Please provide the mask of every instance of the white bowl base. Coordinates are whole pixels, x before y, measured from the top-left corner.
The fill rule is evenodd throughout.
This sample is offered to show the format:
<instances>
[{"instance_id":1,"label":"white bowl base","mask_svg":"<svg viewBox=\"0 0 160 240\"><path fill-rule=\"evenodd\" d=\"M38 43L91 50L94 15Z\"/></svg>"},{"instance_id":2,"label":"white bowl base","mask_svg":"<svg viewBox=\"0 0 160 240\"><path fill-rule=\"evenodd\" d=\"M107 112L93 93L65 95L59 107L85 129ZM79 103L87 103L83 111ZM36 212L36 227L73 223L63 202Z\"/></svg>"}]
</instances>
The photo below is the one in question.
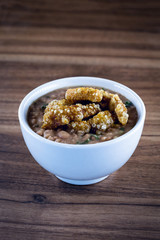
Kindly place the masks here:
<instances>
[{"instance_id":1,"label":"white bowl base","mask_svg":"<svg viewBox=\"0 0 160 240\"><path fill-rule=\"evenodd\" d=\"M75 185L89 185L97 183L103 180L109 176L110 175L108 175L104 177L91 180L74 180L70 179L62 178L58 176L56 176L56 177L64 182Z\"/></svg>"}]
</instances>

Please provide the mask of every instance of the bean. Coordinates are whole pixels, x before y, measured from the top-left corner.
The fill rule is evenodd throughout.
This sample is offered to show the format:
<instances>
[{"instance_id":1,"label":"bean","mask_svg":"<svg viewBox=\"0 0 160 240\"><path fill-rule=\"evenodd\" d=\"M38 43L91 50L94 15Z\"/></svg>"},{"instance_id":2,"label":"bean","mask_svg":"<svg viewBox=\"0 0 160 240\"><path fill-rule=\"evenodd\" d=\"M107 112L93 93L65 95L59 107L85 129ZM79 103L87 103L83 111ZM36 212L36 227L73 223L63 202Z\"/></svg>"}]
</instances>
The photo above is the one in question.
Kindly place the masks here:
<instances>
[{"instance_id":1,"label":"bean","mask_svg":"<svg viewBox=\"0 0 160 240\"><path fill-rule=\"evenodd\" d=\"M37 124L42 125L42 117L38 117L37 122Z\"/></svg>"},{"instance_id":2,"label":"bean","mask_svg":"<svg viewBox=\"0 0 160 240\"><path fill-rule=\"evenodd\" d=\"M99 139L102 141L104 141L108 139L106 138L108 137L104 136Z\"/></svg>"},{"instance_id":3,"label":"bean","mask_svg":"<svg viewBox=\"0 0 160 240\"><path fill-rule=\"evenodd\" d=\"M109 132L108 134L107 132L107 136L106 134L107 138L108 138L112 137L111 138L115 135L111 132Z\"/></svg>"},{"instance_id":4,"label":"bean","mask_svg":"<svg viewBox=\"0 0 160 240\"><path fill-rule=\"evenodd\" d=\"M55 139L51 136L49 136L48 139L49 140L53 141Z\"/></svg>"},{"instance_id":5,"label":"bean","mask_svg":"<svg viewBox=\"0 0 160 240\"><path fill-rule=\"evenodd\" d=\"M53 137L54 134L52 130L45 130L44 133L44 137L47 138L50 136Z\"/></svg>"},{"instance_id":6,"label":"bean","mask_svg":"<svg viewBox=\"0 0 160 240\"><path fill-rule=\"evenodd\" d=\"M67 132L62 130L63 131L59 131L57 135L58 135L58 137L65 139L69 138L70 136L71 135Z\"/></svg>"},{"instance_id":7,"label":"bean","mask_svg":"<svg viewBox=\"0 0 160 240\"><path fill-rule=\"evenodd\" d=\"M61 139L58 139L58 138L54 141L57 142L61 142Z\"/></svg>"},{"instance_id":8,"label":"bean","mask_svg":"<svg viewBox=\"0 0 160 240\"><path fill-rule=\"evenodd\" d=\"M79 131L77 132L78 136L83 136L84 132L83 131Z\"/></svg>"},{"instance_id":9,"label":"bean","mask_svg":"<svg viewBox=\"0 0 160 240\"><path fill-rule=\"evenodd\" d=\"M50 98L53 99L57 98L56 97L53 93Z\"/></svg>"},{"instance_id":10,"label":"bean","mask_svg":"<svg viewBox=\"0 0 160 240\"><path fill-rule=\"evenodd\" d=\"M103 138L102 136L100 140L103 141L111 140L113 138L110 136L103 136Z\"/></svg>"},{"instance_id":11,"label":"bean","mask_svg":"<svg viewBox=\"0 0 160 240\"><path fill-rule=\"evenodd\" d=\"M34 118L30 120L31 124L34 125L36 123L36 119Z\"/></svg>"},{"instance_id":12,"label":"bean","mask_svg":"<svg viewBox=\"0 0 160 240\"><path fill-rule=\"evenodd\" d=\"M70 140L72 144L75 144L78 140L78 135L74 133L73 133L70 138L69 140Z\"/></svg>"},{"instance_id":13,"label":"bean","mask_svg":"<svg viewBox=\"0 0 160 240\"><path fill-rule=\"evenodd\" d=\"M82 139L82 141L85 141L89 139L90 137L90 135L89 134L85 134Z\"/></svg>"},{"instance_id":14,"label":"bean","mask_svg":"<svg viewBox=\"0 0 160 240\"><path fill-rule=\"evenodd\" d=\"M40 113L35 112L34 111L32 116L35 118L37 118L39 114Z\"/></svg>"},{"instance_id":15,"label":"bean","mask_svg":"<svg viewBox=\"0 0 160 240\"><path fill-rule=\"evenodd\" d=\"M47 99L46 102L48 105L51 101L51 99Z\"/></svg>"},{"instance_id":16,"label":"bean","mask_svg":"<svg viewBox=\"0 0 160 240\"><path fill-rule=\"evenodd\" d=\"M41 136L43 136L44 130L45 129L41 129L36 132L36 133Z\"/></svg>"},{"instance_id":17,"label":"bean","mask_svg":"<svg viewBox=\"0 0 160 240\"><path fill-rule=\"evenodd\" d=\"M115 128L111 128L111 132L115 135L119 134L119 129Z\"/></svg>"}]
</instances>

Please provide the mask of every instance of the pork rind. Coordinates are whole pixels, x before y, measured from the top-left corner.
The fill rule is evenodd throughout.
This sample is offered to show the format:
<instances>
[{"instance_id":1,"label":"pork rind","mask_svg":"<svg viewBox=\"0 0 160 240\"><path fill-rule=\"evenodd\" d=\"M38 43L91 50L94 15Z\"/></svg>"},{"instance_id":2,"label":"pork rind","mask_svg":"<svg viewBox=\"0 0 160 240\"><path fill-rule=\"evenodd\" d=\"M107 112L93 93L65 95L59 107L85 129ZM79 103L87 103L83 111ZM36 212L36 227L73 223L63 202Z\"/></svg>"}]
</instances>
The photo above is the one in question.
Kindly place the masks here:
<instances>
[{"instance_id":1,"label":"pork rind","mask_svg":"<svg viewBox=\"0 0 160 240\"><path fill-rule=\"evenodd\" d=\"M58 127L61 126L68 124L72 121L81 121L83 118L82 108L78 105L62 105L66 103L63 99L63 101L61 100L59 101L55 100L57 101L52 101L47 107L45 110L45 113L43 117L43 123L42 128L49 128L47 129L53 128L53 129Z\"/></svg>"},{"instance_id":2,"label":"pork rind","mask_svg":"<svg viewBox=\"0 0 160 240\"><path fill-rule=\"evenodd\" d=\"M43 123L42 128L56 128L59 126L67 125L68 124L72 121L80 121L85 118L87 118L94 115L100 111L101 110L99 105L94 103L89 104L85 105L80 104L72 105L65 105L68 104L67 100L63 99L61 100L54 100L51 102L49 104L45 110L45 113L43 117Z\"/></svg>"},{"instance_id":3,"label":"pork rind","mask_svg":"<svg viewBox=\"0 0 160 240\"><path fill-rule=\"evenodd\" d=\"M107 111L101 112L100 112L92 118L87 121L76 122L72 122L70 123L70 127L76 132L89 133L91 129L91 128L95 131L105 131L114 124L114 122L112 116L110 112L106 110Z\"/></svg>"},{"instance_id":4,"label":"pork rind","mask_svg":"<svg viewBox=\"0 0 160 240\"><path fill-rule=\"evenodd\" d=\"M111 114L107 109L106 111L100 112L92 118L89 120L89 124L90 123L93 130L104 131L106 131L109 127L113 126L114 122Z\"/></svg>"},{"instance_id":5,"label":"pork rind","mask_svg":"<svg viewBox=\"0 0 160 240\"><path fill-rule=\"evenodd\" d=\"M127 124L128 118L127 109L117 94L113 94L106 91L87 87L81 87L73 89L67 89L65 96L66 99L58 100L54 100L47 105L43 118L43 123L42 128L47 129L54 129L60 126L68 125L69 127L74 129L75 132L81 131L87 134L90 130L97 131L105 131L114 124L114 120L118 120L123 125ZM90 101L95 103L90 103L83 106L80 102L84 101ZM88 121L83 121L88 119Z\"/></svg>"},{"instance_id":6,"label":"pork rind","mask_svg":"<svg viewBox=\"0 0 160 240\"><path fill-rule=\"evenodd\" d=\"M69 124L70 128L74 129L75 132L82 132L84 134L85 133L89 133L91 128L91 126L89 122L90 121L83 121L79 122L72 122Z\"/></svg>"},{"instance_id":7,"label":"pork rind","mask_svg":"<svg viewBox=\"0 0 160 240\"><path fill-rule=\"evenodd\" d=\"M65 98L67 100L71 103L74 103L82 101L89 101L97 103L95 102L101 102L103 96L103 92L100 90L92 88L86 87L78 87L80 88L69 89L66 91Z\"/></svg>"},{"instance_id":8,"label":"pork rind","mask_svg":"<svg viewBox=\"0 0 160 240\"><path fill-rule=\"evenodd\" d=\"M92 103L85 105L81 105L83 114L83 118L87 118L93 116L99 112L101 111L100 105L99 104Z\"/></svg>"},{"instance_id":9,"label":"pork rind","mask_svg":"<svg viewBox=\"0 0 160 240\"><path fill-rule=\"evenodd\" d=\"M129 115L127 113L127 109L117 94L112 94L111 101L110 99L109 107L110 111L114 111L115 112L117 117L119 121L122 125L126 125L126 124L128 120Z\"/></svg>"},{"instance_id":10,"label":"pork rind","mask_svg":"<svg viewBox=\"0 0 160 240\"><path fill-rule=\"evenodd\" d=\"M63 99L59 100L54 100L50 102L47 106L45 110L45 112L47 112L53 109L54 107L55 109L59 107L59 106L63 106L68 104L67 100L66 99Z\"/></svg>"},{"instance_id":11,"label":"pork rind","mask_svg":"<svg viewBox=\"0 0 160 240\"><path fill-rule=\"evenodd\" d=\"M112 94L108 92L103 90L103 99L107 101L108 100L110 100L113 94Z\"/></svg>"}]
</instances>

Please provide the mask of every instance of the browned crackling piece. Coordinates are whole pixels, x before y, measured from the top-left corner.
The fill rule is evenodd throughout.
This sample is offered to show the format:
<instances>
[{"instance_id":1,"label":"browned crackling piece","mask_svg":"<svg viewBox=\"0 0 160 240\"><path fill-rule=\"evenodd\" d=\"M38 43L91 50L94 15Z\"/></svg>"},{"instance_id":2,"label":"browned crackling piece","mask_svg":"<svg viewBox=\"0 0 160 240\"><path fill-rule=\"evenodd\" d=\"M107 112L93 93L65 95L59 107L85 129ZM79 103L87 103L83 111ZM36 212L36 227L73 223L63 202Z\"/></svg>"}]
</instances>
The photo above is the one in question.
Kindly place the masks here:
<instances>
[{"instance_id":1,"label":"browned crackling piece","mask_svg":"<svg viewBox=\"0 0 160 240\"><path fill-rule=\"evenodd\" d=\"M91 128L91 126L89 122L90 121L83 121L79 122L72 122L69 124L70 128L74 129L75 132L82 132L82 134L87 133L89 133Z\"/></svg>"},{"instance_id":2,"label":"browned crackling piece","mask_svg":"<svg viewBox=\"0 0 160 240\"><path fill-rule=\"evenodd\" d=\"M110 127L114 122L110 112L108 110L101 112L100 104L102 104L104 103L105 109L103 108L105 110L106 108L113 112L114 111L120 123L123 125L127 124L128 118L127 109L117 94L111 94L106 91L85 87L87 88L83 88L69 89L66 92L66 99L58 100L54 100L48 104L47 108L45 109L45 113L43 117L43 123L42 128L46 129L57 128L57 127L69 124L70 122L74 122L70 126L77 131L81 131L80 128L86 132L90 131L89 125L91 124L93 129L104 131ZM93 103L85 105L78 103L74 105L69 105L74 101L78 102L83 100L95 101L100 101L99 104ZM95 116L93 118L88 121L84 121L80 123L83 119L91 117L91 116ZM97 114L96 116L93 115Z\"/></svg>"},{"instance_id":3,"label":"browned crackling piece","mask_svg":"<svg viewBox=\"0 0 160 240\"><path fill-rule=\"evenodd\" d=\"M94 115L100 111L101 110L98 104L93 103L85 105L80 104L72 105L64 105L67 104L67 100L63 99L61 100L54 100L48 104L47 108L45 109L45 113L43 117L43 123L42 128L57 128L58 126L62 126L68 124L72 121L80 121L84 118L87 118Z\"/></svg>"},{"instance_id":4,"label":"browned crackling piece","mask_svg":"<svg viewBox=\"0 0 160 240\"><path fill-rule=\"evenodd\" d=\"M92 88L86 87L78 87L80 88L69 89L66 91L65 98L67 100L71 103L75 103L81 101L86 101L97 102L101 102L103 96L103 92L100 90Z\"/></svg>"},{"instance_id":5,"label":"browned crackling piece","mask_svg":"<svg viewBox=\"0 0 160 240\"><path fill-rule=\"evenodd\" d=\"M48 111L50 107L51 109L52 107L53 106L61 106L68 105L67 101L65 100L67 99L56 100L56 99L52 101L48 104L46 109L44 110Z\"/></svg>"},{"instance_id":6,"label":"browned crackling piece","mask_svg":"<svg viewBox=\"0 0 160 240\"><path fill-rule=\"evenodd\" d=\"M76 105L63 105L63 102L58 102L60 101L54 102L52 101L47 107L45 110L45 113L43 117L43 123L42 128L47 129L55 128L68 124L72 121L81 121L83 118L82 108L80 106ZM64 102L65 104L65 101Z\"/></svg>"},{"instance_id":7,"label":"browned crackling piece","mask_svg":"<svg viewBox=\"0 0 160 240\"><path fill-rule=\"evenodd\" d=\"M92 118L89 121L89 122L91 125L92 129L100 131L105 131L114 124L114 122L111 114L107 109L106 111L100 112Z\"/></svg>"},{"instance_id":8,"label":"browned crackling piece","mask_svg":"<svg viewBox=\"0 0 160 240\"><path fill-rule=\"evenodd\" d=\"M87 118L93 116L99 112L101 111L99 104L91 103L86 105L81 105L83 114L83 118Z\"/></svg>"},{"instance_id":9,"label":"browned crackling piece","mask_svg":"<svg viewBox=\"0 0 160 240\"><path fill-rule=\"evenodd\" d=\"M124 125L127 123L129 115L127 113L127 109L117 94L112 94L111 101L110 99L109 107L110 111L114 111L115 112L118 119L121 124Z\"/></svg>"}]
</instances>

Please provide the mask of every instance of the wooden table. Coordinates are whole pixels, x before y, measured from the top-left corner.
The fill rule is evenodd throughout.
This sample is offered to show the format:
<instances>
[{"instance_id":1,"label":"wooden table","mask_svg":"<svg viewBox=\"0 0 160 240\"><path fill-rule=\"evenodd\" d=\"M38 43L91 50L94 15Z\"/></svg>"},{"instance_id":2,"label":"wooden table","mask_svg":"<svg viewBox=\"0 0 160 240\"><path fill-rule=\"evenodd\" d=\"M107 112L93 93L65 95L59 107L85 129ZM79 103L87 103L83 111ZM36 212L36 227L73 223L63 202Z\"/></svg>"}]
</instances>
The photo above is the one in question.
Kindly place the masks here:
<instances>
[{"instance_id":1,"label":"wooden table","mask_svg":"<svg viewBox=\"0 0 160 240\"><path fill-rule=\"evenodd\" d=\"M48 240L53 239L60 240L71 239L75 240L96 239L115 240L142 239L146 240L160 239L160 33L160 1L102 1L91 1L87 0L75 1L58 1L48 0L30 1L6 0L0 2L0 101L0 177L1 181L0 188L0 225L1 229L0 240ZM48 81L69 76L92 76L112 79L128 86L138 93L144 101L147 111L145 126L139 145L130 160L119 170L111 175L105 180L97 184L89 186L75 186L63 183L43 169L34 161L24 143L20 129L17 115L18 107L23 97L34 88Z\"/></svg>"}]
</instances>

